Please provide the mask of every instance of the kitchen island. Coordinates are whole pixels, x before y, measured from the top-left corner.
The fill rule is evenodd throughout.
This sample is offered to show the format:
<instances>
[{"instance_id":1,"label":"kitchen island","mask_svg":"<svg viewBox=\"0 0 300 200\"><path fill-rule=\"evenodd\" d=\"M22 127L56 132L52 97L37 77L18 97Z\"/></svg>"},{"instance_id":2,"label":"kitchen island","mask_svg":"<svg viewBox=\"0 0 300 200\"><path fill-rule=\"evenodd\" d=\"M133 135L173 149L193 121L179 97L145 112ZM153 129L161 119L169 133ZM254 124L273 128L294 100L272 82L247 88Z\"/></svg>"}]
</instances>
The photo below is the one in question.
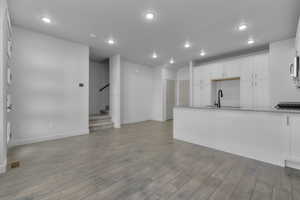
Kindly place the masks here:
<instances>
[{"instance_id":1,"label":"kitchen island","mask_svg":"<svg viewBox=\"0 0 300 200\"><path fill-rule=\"evenodd\" d=\"M180 140L227 152L238 155L281 166L287 166L299 169L300 155L300 112L295 110L279 110L271 108L232 108L230 107L218 108L211 106L205 107L174 107L174 138Z\"/></svg>"}]
</instances>

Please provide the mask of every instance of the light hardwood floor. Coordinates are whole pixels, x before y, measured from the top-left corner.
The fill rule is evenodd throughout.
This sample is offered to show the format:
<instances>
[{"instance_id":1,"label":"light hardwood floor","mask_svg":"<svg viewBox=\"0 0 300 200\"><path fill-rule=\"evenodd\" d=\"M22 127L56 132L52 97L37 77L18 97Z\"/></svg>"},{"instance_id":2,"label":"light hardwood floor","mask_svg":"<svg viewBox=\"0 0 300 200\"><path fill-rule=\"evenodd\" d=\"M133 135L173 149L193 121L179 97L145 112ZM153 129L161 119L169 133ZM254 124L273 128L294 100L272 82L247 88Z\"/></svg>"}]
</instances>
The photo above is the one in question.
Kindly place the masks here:
<instances>
[{"instance_id":1,"label":"light hardwood floor","mask_svg":"<svg viewBox=\"0 0 300 200\"><path fill-rule=\"evenodd\" d=\"M300 199L300 178L296 176L288 176L283 168L195 145L172 140L172 122L161 123L149 121L125 126L121 129L112 129L95 133L88 136L81 136L17 147L9 151L9 160L21 160L21 168L9 170L6 174L0 176L0 200L7 200L75 200L79 199L90 200L164 200L168 199L173 200L185 199L190 200L266 200L295 200Z\"/></svg>"}]
</instances>

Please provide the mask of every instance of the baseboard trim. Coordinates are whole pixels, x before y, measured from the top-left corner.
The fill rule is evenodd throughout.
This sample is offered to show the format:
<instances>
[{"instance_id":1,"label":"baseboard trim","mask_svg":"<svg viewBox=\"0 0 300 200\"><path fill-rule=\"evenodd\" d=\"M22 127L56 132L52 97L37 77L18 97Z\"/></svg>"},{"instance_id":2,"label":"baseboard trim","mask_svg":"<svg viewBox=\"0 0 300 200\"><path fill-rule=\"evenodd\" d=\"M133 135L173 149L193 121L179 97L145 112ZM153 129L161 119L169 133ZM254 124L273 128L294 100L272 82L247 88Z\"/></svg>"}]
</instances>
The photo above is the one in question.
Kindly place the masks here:
<instances>
[{"instance_id":1,"label":"baseboard trim","mask_svg":"<svg viewBox=\"0 0 300 200\"><path fill-rule=\"evenodd\" d=\"M285 160L285 167L287 167L295 169L300 170L300 159L298 158L292 158Z\"/></svg>"},{"instance_id":2,"label":"baseboard trim","mask_svg":"<svg viewBox=\"0 0 300 200\"><path fill-rule=\"evenodd\" d=\"M84 130L80 130L72 131L68 133L54 135L42 137L35 138L23 139L12 139L10 143L9 142L9 147L17 146L21 145L30 144L47 141L59 139L76 136L85 135L89 134L89 129L82 129Z\"/></svg>"},{"instance_id":3,"label":"baseboard trim","mask_svg":"<svg viewBox=\"0 0 300 200\"><path fill-rule=\"evenodd\" d=\"M5 160L3 164L0 164L0 174L5 173L7 169L7 160Z\"/></svg>"}]
</instances>

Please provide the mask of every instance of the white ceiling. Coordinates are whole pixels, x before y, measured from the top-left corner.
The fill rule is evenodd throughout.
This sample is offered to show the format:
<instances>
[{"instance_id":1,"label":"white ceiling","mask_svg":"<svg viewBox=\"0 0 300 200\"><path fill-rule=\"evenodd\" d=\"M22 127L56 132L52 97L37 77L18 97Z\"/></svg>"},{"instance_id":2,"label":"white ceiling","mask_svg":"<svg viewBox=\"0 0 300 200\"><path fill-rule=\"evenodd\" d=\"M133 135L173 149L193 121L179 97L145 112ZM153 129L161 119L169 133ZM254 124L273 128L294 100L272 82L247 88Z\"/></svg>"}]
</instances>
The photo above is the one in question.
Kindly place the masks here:
<instances>
[{"instance_id":1,"label":"white ceiling","mask_svg":"<svg viewBox=\"0 0 300 200\"><path fill-rule=\"evenodd\" d=\"M300 13L300 0L8 0L14 24L47 34L86 44L91 47L91 57L99 59L105 58L118 53L129 60L139 63L154 66L166 64L172 56L178 64L200 58L200 50L204 48L208 56L214 56L227 52L241 49L250 48L247 44L247 39L251 36L257 41L254 46L258 46L273 41L284 39L295 36L297 19ZM143 18L143 13L148 10L153 10L157 12L157 21L148 24ZM242 22L246 22L250 28L244 32L235 31L236 26ZM111 36L117 39L117 46L108 46L104 41ZM47 25L39 19L44 16L49 16L54 23ZM183 46L186 39L192 43L192 48L184 50ZM154 49L159 57L155 61L150 57ZM97 38L90 38L90 33L96 34Z\"/></svg>"}]
</instances>

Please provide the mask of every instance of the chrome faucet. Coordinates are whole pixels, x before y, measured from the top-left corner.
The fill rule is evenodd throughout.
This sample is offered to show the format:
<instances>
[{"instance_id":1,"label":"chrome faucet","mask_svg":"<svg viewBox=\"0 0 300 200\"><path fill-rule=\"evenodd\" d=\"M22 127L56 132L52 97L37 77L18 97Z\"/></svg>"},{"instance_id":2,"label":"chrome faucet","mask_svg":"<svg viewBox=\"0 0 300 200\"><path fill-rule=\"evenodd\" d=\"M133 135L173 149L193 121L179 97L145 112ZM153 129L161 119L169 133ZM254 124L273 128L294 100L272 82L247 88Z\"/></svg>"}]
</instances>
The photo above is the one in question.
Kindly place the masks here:
<instances>
[{"instance_id":1,"label":"chrome faucet","mask_svg":"<svg viewBox=\"0 0 300 200\"><path fill-rule=\"evenodd\" d=\"M223 93L222 89L219 89L217 95L218 93L218 99L216 103L216 105L219 109L221 106L221 98L223 98Z\"/></svg>"}]
</instances>

